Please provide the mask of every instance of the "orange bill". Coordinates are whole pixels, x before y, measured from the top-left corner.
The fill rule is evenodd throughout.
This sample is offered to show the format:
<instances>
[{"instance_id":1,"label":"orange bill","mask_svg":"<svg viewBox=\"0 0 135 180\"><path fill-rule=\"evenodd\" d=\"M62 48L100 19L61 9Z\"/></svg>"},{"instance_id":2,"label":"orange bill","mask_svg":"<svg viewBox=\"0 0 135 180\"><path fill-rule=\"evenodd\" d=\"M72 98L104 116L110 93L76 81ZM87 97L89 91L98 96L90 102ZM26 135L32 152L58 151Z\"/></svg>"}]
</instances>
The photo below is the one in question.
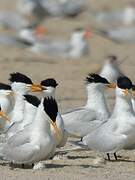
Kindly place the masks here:
<instances>
[{"instance_id":1,"label":"orange bill","mask_svg":"<svg viewBox=\"0 0 135 180\"><path fill-rule=\"evenodd\" d=\"M116 88L116 84L115 83L111 83L106 86L109 88Z\"/></svg>"},{"instance_id":2,"label":"orange bill","mask_svg":"<svg viewBox=\"0 0 135 180\"><path fill-rule=\"evenodd\" d=\"M59 140L61 135L59 134L61 134L59 129L58 128L56 124L56 122L51 121L51 123L55 131L57 137Z\"/></svg>"},{"instance_id":3,"label":"orange bill","mask_svg":"<svg viewBox=\"0 0 135 180\"><path fill-rule=\"evenodd\" d=\"M123 91L125 96L127 96L129 94L129 90L128 89L124 89Z\"/></svg>"},{"instance_id":4,"label":"orange bill","mask_svg":"<svg viewBox=\"0 0 135 180\"><path fill-rule=\"evenodd\" d=\"M0 117L5 118L3 119L7 121L10 122L10 120L7 116L3 111L0 111Z\"/></svg>"},{"instance_id":5,"label":"orange bill","mask_svg":"<svg viewBox=\"0 0 135 180\"><path fill-rule=\"evenodd\" d=\"M36 84L32 84L31 89L32 92L39 92L43 90L41 85Z\"/></svg>"}]
</instances>

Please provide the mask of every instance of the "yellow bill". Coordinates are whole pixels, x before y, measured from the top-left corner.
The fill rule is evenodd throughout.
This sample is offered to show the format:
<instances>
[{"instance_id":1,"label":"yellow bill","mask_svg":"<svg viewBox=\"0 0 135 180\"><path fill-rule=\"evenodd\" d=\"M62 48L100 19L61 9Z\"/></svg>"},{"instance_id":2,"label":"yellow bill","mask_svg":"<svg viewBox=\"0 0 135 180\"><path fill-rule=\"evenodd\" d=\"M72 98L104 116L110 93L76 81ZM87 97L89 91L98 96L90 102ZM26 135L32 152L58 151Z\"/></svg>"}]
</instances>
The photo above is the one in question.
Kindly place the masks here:
<instances>
[{"instance_id":1,"label":"yellow bill","mask_svg":"<svg viewBox=\"0 0 135 180\"><path fill-rule=\"evenodd\" d=\"M127 96L129 94L129 90L128 89L124 89L126 90L123 90L125 96Z\"/></svg>"},{"instance_id":2,"label":"yellow bill","mask_svg":"<svg viewBox=\"0 0 135 180\"><path fill-rule=\"evenodd\" d=\"M106 86L109 88L116 88L116 84L115 83L111 83Z\"/></svg>"},{"instance_id":3,"label":"yellow bill","mask_svg":"<svg viewBox=\"0 0 135 180\"><path fill-rule=\"evenodd\" d=\"M51 121L51 123L55 131L57 138L60 139L61 135L60 131L57 126L56 122Z\"/></svg>"},{"instance_id":4,"label":"yellow bill","mask_svg":"<svg viewBox=\"0 0 135 180\"><path fill-rule=\"evenodd\" d=\"M0 111L0 117L5 118L3 119L7 121L10 122L10 120L6 114L2 111Z\"/></svg>"},{"instance_id":5,"label":"yellow bill","mask_svg":"<svg viewBox=\"0 0 135 180\"><path fill-rule=\"evenodd\" d=\"M32 84L31 89L32 92L39 92L43 90L41 85L37 84Z\"/></svg>"}]
</instances>

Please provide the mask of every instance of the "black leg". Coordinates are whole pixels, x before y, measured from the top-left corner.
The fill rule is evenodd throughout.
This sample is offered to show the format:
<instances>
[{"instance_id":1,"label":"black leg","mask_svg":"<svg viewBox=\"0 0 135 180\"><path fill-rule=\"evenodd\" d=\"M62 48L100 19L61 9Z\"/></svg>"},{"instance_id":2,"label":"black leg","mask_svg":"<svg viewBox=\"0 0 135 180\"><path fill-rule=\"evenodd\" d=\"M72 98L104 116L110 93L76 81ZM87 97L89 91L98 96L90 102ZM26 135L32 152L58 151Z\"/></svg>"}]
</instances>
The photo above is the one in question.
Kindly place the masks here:
<instances>
[{"instance_id":1,"label":"black leg","mask_svg":"<svg viewBox=\"0 0 135 180\"><path fill-rule=\"evenodd\" d=\"M117 156L115 152L114 154L115 160L117 160Z\"/></svg>"},{"instance_id":2,"label":"black leg","mask_svg":"<svg viewBox=\"0 0 135 180\"><path fill-rule=\"evenodd\" d=\"M23 170L25 166L23 163L22 166Z\"/></svg>"},{"instance_id":3,"label":"black leg","mask_svg":"<svg viewBox=\"0 0 135 180\"><path fill-rule=\"evenodd\" d=\"M109 162L110 160L110 156L108 152L107 155Z\"/></svg>"},{"instance_id":4,"label":"black leg","mask_svg":"<svg viewBox=\"0 0 135 180\"><path fill-rule=\"evenodd\" d=\"M34 167L34 163L32 163L32 169Z\"/></svg>"}]
</instances>

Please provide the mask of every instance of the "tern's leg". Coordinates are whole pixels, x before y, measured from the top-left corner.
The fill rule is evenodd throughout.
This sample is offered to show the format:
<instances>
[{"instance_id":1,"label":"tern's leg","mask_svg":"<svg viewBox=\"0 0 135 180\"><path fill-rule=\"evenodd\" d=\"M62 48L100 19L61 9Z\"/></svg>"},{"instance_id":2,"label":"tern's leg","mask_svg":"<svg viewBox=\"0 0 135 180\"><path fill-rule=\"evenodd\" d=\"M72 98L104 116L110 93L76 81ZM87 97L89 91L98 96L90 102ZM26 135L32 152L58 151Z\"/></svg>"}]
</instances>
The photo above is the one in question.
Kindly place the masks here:
<instances>
[{"instance_id":1,"label":"tern's leg","mask_svg":"<svg viewBox=\"0 0 135 180\"><path fill-rule=\"evenodd\" d=\"M107 155L109 162L110 160L110 156L108 152Z\"/></svg>"},{"instance_id":2,"label":"tern's leg","mask_svg":"<svg viewBox=\"0 0 135 180\"><path fill-rule=\"evenodd\" d=\"M117 158L116 151L114 154L115 160L119 160Z\"/></svg>"}]
</instances>

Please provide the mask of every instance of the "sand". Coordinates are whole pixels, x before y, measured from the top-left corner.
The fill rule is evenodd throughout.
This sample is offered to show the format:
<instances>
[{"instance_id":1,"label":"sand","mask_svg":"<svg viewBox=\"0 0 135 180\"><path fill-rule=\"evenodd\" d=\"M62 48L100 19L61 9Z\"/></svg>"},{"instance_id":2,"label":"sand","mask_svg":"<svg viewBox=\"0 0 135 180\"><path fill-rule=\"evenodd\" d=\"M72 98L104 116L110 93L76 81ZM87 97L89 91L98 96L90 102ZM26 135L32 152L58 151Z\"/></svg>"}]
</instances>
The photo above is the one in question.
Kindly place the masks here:
<instances>
[{"instance_id":1,"label":"sand","mask_svg":"<svg viewBox=\"0 0 135 180\"><path fill-rule=\"evenodd\" d=\"M86 94L84 80L88 73L97 71L104 61L105 56L109 54L115 54L121 59L128 56L128 59L121 65L122 71L134 80L135 80L134 76L135 60L134 62L135 50L134 44L117 44L94 34L89 40L90 50L90 56L75 60L71 59L67 59L53 58L46 55L38 56L25 49L16 48L12 47L0 46L0 82L8 82L9 73L18 71L29 75L36 82L49 77L54 77L59 83L56 96L59 104L60 111L63 112L70 108L80 106L86 103ZM122 151L118 152L119 157L117 162L112 156L112 161L108 161L106 155L103 155L105 161L95 164L96 153L91 151L87 151L85 152L70 152L65 155L66 157L60 160L55 160L47 162L47 167L43 170L33 171L31 167L27 168L16 167L12 168L6 163L0 162L0 180L35 180L44 179L62 180L66 179L71 180L81 180L79 179L88 180L103 180L107 179L111 180L115 179L116 180L135 180L135 151ZM89 4L87 11L75 19L49 18L44 23L48 30L48 36L51 36L55 38L69 38L70 34L74 28L79 26L86 27L93 27L98 25L90 18L90 9L101 10L102 8L111 9L122 7L128 3L128 0L123 1L113 0L104 0L100 1L96 0L88 0ZM14 1L8 0L0 0L0 9L6 8L12 10L15 6ZM109 99L109 105L112 106L114 99ZM65 148L69 147L68 143Z\"/></svg>"}]
</instances>

